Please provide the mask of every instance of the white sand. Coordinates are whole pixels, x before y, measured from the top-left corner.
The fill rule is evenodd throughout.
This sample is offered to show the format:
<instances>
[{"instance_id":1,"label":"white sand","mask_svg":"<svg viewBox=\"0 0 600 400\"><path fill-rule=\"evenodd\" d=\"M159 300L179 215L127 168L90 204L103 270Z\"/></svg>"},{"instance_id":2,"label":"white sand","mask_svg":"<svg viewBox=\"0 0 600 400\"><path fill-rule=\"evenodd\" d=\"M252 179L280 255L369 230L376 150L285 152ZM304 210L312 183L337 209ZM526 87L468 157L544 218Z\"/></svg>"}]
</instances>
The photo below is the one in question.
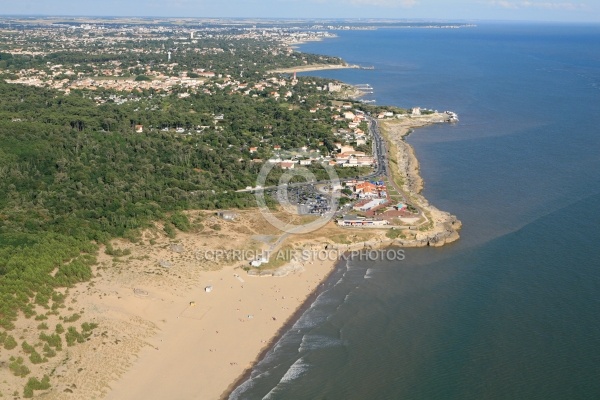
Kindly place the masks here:
<instances>
[{"instance_id":1,"label":"white sand","mask_svg":"<svg viewBox=\"0 0 600 400\"><path fill-rule=\"evenodd\" d=\"M286 322L333 269L335 261L307 262L284 277L257 277L249 275L239 267L249 263L231 262L211 263L197 258L200 250L266 249L282 234L268 224L253 210L239 212L240 218L234 222L222 221L209 212L191 212L190 217L201 220L203 228L195 233L181 234L174 241L165 237L159 226L144 233L138 245L116 240L115 247L131 249L131 255L117 258L106 256L101 249L96 279L71 289L67 305L84 316L75 325L95 321L99 326L85 343L66 348L50 361L34 367L35 376L50 373L52 388L43 395L45 399L200 399L219 399L252 364ZM430 205L418 193L422 187L415 155L403 156L409 148L398 141L410 128L437 122L423 118L417 121L397 122L387 127L392 140L397 142L398 159L410 160L400 170L406 182L404 189L417 204L427 210L433 223L429 231L416 233L405 231L407 239L387 239L384 230L342 229L331 224L310 235L289 237L283 247L322 249L326 243L355 243L341 248L374 248L392 244L407 246L441 245L457 239L460 222ZM34 343L37 337L36 321L22 319L14 333ZM1 371L0 375L11 387L22 387L21 380ZM206 286L213 286L210 293L205 292ZM48 320L50 327L59 321Z\"/></svg>"},{"instance_id":2,"label":"white sand","mask_svg":"<svg viewBox=\"0 0 600 400\"><path fill-rule=\"evenodd\" d=\"M160 328L159 332L149 340L152 346L144 348L130 370L114 384L106 399L217 399L253 362L261 351L303 301L331 270L331 263L307 265L306 271L289 275L283 278L242 276L243 284L234 275L240 272L227 267L221 271L204 273L197 288L184 298L174 298L167 293L155 293L151 298L136 299L132 293L128 298L123 298L117 303L125 303L121 310L129 308L143 318L153 322ZM203 288L209 285L213 287L212 292L206 293Z\"/></svg>"}]
</instances>

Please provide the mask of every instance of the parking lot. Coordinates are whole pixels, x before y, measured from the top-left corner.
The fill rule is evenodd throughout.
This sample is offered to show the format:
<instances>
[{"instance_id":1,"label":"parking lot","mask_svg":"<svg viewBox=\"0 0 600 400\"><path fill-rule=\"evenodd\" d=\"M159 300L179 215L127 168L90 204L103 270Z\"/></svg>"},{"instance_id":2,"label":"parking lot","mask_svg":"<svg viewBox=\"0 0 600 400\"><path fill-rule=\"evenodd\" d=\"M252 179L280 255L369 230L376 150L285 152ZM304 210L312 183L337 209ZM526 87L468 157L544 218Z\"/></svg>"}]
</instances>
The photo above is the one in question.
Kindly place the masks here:
<instances>
[{"instance_id":1,"label":"parking lot","mask_svg":"<svg viewBox=\"0 0 600 400\"><path fill-rule=\"evenodd\" d=\"M330 196L319 192L313 184L297 187L280 186L277 190L268 191L268 194L272 196L279 204L288 204L296 207L298 215L322 215L330 211L332 202Z\"/></svg>"}]
</instances>

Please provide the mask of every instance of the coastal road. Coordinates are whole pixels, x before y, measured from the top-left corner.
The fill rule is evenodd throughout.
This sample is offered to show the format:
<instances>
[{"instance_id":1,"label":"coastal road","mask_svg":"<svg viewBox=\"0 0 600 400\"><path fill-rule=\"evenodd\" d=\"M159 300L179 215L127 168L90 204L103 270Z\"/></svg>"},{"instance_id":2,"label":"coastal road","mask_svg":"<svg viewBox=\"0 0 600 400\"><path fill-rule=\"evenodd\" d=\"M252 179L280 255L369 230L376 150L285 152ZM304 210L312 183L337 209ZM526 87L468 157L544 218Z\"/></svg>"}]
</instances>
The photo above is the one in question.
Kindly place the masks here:
<instances>
[{"instance_id":1,"label":"coastal road","mask_svg":"<svg viewBox=\"0 0 600 400\"><path fill-rule=\"evenodd\" d=\"M377 159L378 170L371 174L373 177L385 175L390 185L406 200L410 198L409 194L396 184L393 178L389 164L388 150L386 148L386 143L380 132L377 120L369 116L367 118L369 122L369 128L374 141L374 149ZM429 219L421 207L416 204L412 203L413 207L418 210L420 215L424 218L423 222L415 226L420 226L428 223Z\"/></svg>"},{"instance_id":2,"label":"coastal road","mask_svg":"<svg viewBox=\"0 0 600 400\"><path fill-rule=\"evenodd\" d=\"M387 175L388 167L387 163L385 142L381 137L376 119L367 116L370 131L373 138L373 152L374 158L377 162L376 170L368 174L358 176L358 179L366 180L375 178L383 175ZM287 187L291 188L296 187L300 187L310 185L318 185L335 183L337 180L320 180L318 181L308 182L288 183ZM242 189L235 191L240 193L247 192L256 192L276 189L280 187L279 185L272 185L259 188ZM347 181L355 180L357 178L349 178L345 179L339 179L340 183Z\"/></svg>"},{"instance_id":3,"label":"coastal road","mask_svg":"<svg viewBox=\"0 0 600 400\"><path fill-rule=\"evenodd\" d=\"M385 140L382 137L377 119L373 118L369 115L365 115L368 123L369 131L373 140L373 155L376 162L376 167L375 171L357 178L367 180L382 177L380 176L385 175L390 185L406 200L410 199L410 195L395 183L390 169L388 151ZM309 182L302 182L285 184L289 188L301 187L311 185L320 185L353 180L354 179L340 179L338 180L325 180ZM254 188L237 190L237 192L251 192L255 193L261 191L279 189L279 185L273 185L260 188ZM280 247L283 242L292 232L288 232L281 235L276 242L271 245L269 251L271 252ZM422 208L418 204L411 203L424 219L420 224L415 226L416 227L429 223L429 219Z\"/></svg>"},{"instance_id":4,"label":"coastal road","mask_svg":"<svg viewBox=\"0 0 600 400\"><path fill-rule=\"evenodd\" d=\"M370 116L366 115L370 132L373 140L373 155L376 162L376 170L366 175L359 176L358 179L362 179L367 180L377 178L385 175L390 185L392 185L397 192L403 196L405 200L410 198L409 194L399 187L393 179L389 163L388 150L385 141L380 132L378 121ZM322 181L290 183L286 185L288 188L301 187L309 185L333 184L337 180L320 180ZM260 191L278 189L278 185L259 188L241 189L236 192L256 192ZM420 225L426 224L429 220L422 208L415 204L413 205L425 219ZM354 180L354 179L340 179L339 182Z\"/></svg>"}]
</instances>

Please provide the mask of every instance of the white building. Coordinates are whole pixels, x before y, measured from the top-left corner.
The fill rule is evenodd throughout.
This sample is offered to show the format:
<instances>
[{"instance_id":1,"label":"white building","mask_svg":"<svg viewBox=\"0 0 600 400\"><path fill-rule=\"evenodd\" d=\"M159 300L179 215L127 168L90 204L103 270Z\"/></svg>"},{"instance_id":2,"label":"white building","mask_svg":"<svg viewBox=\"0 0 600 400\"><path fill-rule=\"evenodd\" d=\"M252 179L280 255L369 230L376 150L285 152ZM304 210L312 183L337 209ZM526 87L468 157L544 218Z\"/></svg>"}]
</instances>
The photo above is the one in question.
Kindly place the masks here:
<instances>
[{"instance_id":1,"label":"white building","mask_svg":"<svg viewBox=\"0 0 600 400\"><path fill-rule=\"evenodd\" d=\"M368 211L384 203L388 200L384 198L377 198L370 201L365 204L355 206L354 209L364 212Z\"/></svg>"},{"instance_id":2,"label":"white building","mask_svg":"<svg viewBox=\"0 0 600 400\"><path fill-rule=\"evenodd\" d=\"M353 215L346 215L341 219L337 221L339 226L352 227L359 227L378 226L382 226L389 225L389 222L386 220L376 220L374 219L361 217Z\"/></svg>"}]
</instances>

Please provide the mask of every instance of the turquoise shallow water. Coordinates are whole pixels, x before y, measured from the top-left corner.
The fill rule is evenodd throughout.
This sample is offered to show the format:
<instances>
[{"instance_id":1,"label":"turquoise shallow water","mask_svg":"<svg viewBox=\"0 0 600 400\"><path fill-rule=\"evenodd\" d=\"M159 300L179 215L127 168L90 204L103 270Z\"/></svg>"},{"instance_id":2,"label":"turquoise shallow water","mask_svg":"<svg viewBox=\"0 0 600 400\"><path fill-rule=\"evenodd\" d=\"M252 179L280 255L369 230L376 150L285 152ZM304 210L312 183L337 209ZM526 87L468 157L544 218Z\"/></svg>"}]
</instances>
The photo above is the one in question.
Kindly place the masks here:
<instances>
[{"instance_id":1,"label":"turquoise shallow water","mask_svg":"<svg viewBox=\"0 0 600 400\"><path fill-rule=\"evenodd\" d=\"M458 111L460 124L440 125L418 130L408 139L417 152L425 182L424 195L434 204L457 215L464 223L460 241L441 249L407 249L405 261L379 262L352 261L340 265L327 289L254 370L251 378L236 390L233 399L600 399L600 152L600 26L538 25L483 25L473 29L449 30L414 29L341 32L338 39L303 45L303 51L341 56L350 62L375 66L375 71L357 70L322 71L317 74L354 83L369 83L376 89L372 97L379 103Z\"/></svg>"}]
</instances>

